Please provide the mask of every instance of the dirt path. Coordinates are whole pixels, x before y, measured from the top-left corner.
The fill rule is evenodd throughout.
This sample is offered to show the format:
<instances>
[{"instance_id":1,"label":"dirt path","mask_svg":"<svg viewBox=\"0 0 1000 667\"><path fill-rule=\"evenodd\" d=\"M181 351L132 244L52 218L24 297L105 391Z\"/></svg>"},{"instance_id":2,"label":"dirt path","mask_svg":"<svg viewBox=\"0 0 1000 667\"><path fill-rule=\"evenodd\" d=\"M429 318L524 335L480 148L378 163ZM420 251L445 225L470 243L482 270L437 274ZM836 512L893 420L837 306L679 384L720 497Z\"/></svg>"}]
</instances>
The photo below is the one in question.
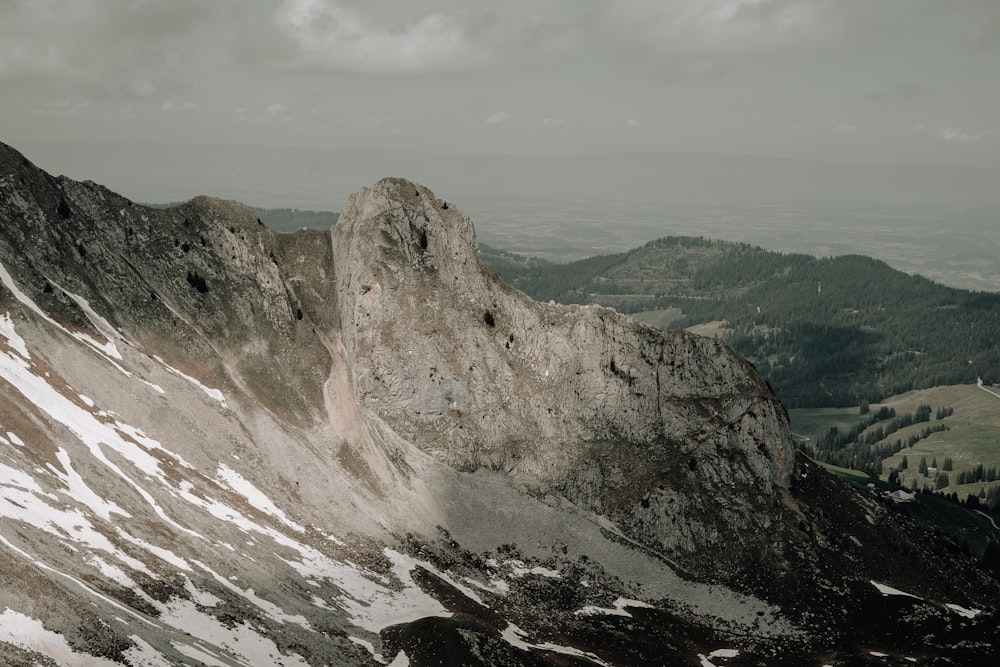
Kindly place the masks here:
<instances>
[{"instance_id":1,"label":"dirt path","mask_svg":"<svg viewBox=\"0 0 1000 667\"><path fill-rule=\"evenodd\" d=\"M1000 525L999 527L993 517L986 513L980 510L974 510L978 513L982 515L988 519L991 523L995 529L1000 530Z\"/></svg>"},{"instance_id":2,"label":"dirt path","mask_svg":"<svg viewBox=\"0 0 1000 667\"><path fill-rule=\"evenodd\" d=\"M986 388L981 378L977 378L977 387L990 394L999 398L1000 398L1000 393L998 393Z\"/></svg>"}]
</instances>

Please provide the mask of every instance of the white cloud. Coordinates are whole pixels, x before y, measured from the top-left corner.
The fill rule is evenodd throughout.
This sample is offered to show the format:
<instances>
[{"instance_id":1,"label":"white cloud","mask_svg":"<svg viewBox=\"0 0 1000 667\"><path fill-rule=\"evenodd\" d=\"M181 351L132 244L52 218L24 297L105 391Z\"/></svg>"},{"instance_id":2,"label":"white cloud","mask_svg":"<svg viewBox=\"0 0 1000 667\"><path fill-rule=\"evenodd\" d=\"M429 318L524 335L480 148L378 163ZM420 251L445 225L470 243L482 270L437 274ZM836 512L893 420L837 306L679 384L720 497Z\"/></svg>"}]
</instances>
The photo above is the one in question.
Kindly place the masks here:
<instances>
[{"instance_id":1,"label":"white cloud","mask_svg":"<svg viewBox=\"0 0 1000 667\"><path fill-rule=\"evenodd\" d=\"M510 118L509 114L501 111L493 114L486 119L485 123L490 125L502 123L506 121Z\"/></svg>"},{"instance_id":2,"label":"white cloud","mask_svg":"<svg viewBox=\"0 0 1000 667\"><path fill-rule=\"evenodd\" d=\"M167 112L175 112L186 111L184 112L194 111L198 108L192 101L187 101L182 104L177 104L171 101L165 101L161 107L161 110Z\"/></svg>"},{"instance_id":3,"label":"white cloud","mask_svg":"<svg viewBox=\"0 0 1000 667\"><path fill-rule=\"evenodd\" d=\"M912 123L907 128L910 133L917 134L923 133L927 128L925 124L921 123Z\"/></svg>"},{"instance_id":4,"label":"white cloud","mask_svg":"<svg viewBox=\"0 0 1000 667\"><path fill-rule=\"evenodd\" d=\"M338 0L283 0L272 16L273 41L265 44L254 43L251 48L285 67L306 70L375 73L410 73L472 71L519 65L570 51L583 41L583 29L570 20L555 21L540 17L537 7L528 12L511 11L500 14L463 5L456 11L424 13L408 21L375 18L376 8L364 4L364 11L355 9ZM396 13L403 14L413 6L407 5Z\"/></svg>"},{"instance_id":5,"label":"white cloud","mask_svg":"<svg viewBox=\"0 0 1000 667\"><path fill-rule=\"evenodd\" d=\"M960 143L980 143L991 140L1000 140L1000 130L984 129L974 133L966 132L964 129L951 127L947 127L941 130L941 137L948 141Z\"/></svg>"},{"instance_id":6,"label":"white cloud","mask_svg":"<svg viewBox=\"0 0 1000 667\"><path fill-rule=\"evenodd\" d=\"M400 28L379 25L355 11L330 0L285 0L274 13L275 25L294 50L290 66L335 71L388 72L416 72L438 70L474 69L489 64L492 57L483 47L469 36L467 26L456 16L437 13L427 15L411 24Z\"/></svg>"},{"instance_id":7,"label":"white cloud","mask_svg":"<svg viewBox=\"0 0 1000 667\"><path fill-rule=\"evenodd\" d=\"M908 82L900 82L871 92L865 95L866 99L877 102L908 101L925 96L927 92L925 88Z\"/></svg>"},{"instance_id":8,"label":"white cloud","mask_svg":"<svg viewBox=\"0 0 1000 667\"><path fill-rule=\"evenodd\" d=\"M635 127L639 126L639 122L636 120L631 118L626 121L626 125L630 127Z\"/></svg>"},{"instance_id":9,"label":"white cloud","mask_svg":"<svg viewBox=\"0 0 1000 667\"><path fill-rule=\"evenodd\" d=\"M289 123L292 119L288 113L288 109L285 105L276 102L269 105L261 111L257 112L247 107L242 107L234 110L236 122L248 122L257 124L270 123L275 123L284 124Z\"/></svg>"},{"instance_id":10,"label":"white cloud","mask_svg":"<svg viewBox=\"0 0 1000 667\"><path fill-rule=\"evenodd\" d=\"M273 117L279 116L285 113L288 109L283 104L279 103L275 103L266 107L265 110L266 115Z\"/></svg>"},{"instance_id":11,"label":"white cloud","mask_svg":"<svg viewBox=\"0 0 1000 667\"><path fill-rule=\"evenodd\" d=\"M842 124L837 125L835 129L839 132L844 133L856 133L860 130L859 126L851 124L842 123Z\"/></svg>"},{"instance_id":12,"label":"white cloud","mask_svg":"<svg viewBox=\"0 0 1000 667\"><path fill-rule=\"evenodd\" d=\"M33 113L46 116L56 116L70 118L74 118L91 117L99 109L95 109L93 103L89 100L82 100L76 101L65 99L63 100L43 103L40 108L35 109Z\"/></svg>"},{"instance_id":13,"label":"white cloud","mask_svg":"<svg viewBox=\"0 0 1000 667\"><path fill-rule=\"evenodd\" d=\"M135 2L123 5L96 0L33 0L29 2L0 2L0 80L23 80L41 84L68 83L81 87L107 88L108 80L122 81L122 73L161 62L173 52L173 38L179 34L186 34L216 8L194 0L173 0L169 2ZM118 87L116 91L140 98L151 93L152 82L136 79Z\"/></svg>"},{"instance_id":14,"label":"white cloud","mask_svg":"<svg viewBox=\"0 0 1000 667\"><path fill-rule=\"evenodd\" d=\"M382 117L369 116L363 118L358 121L359 125L368 129L376 129L385 126L390 122L390 118Z\"/></svg>"},{"instance_id":15,"label":"white cloud","mask_svg":"<svg viewBox=\"0 0 1000 667\"><path fill-rule=\"evenodd\" d=\"M147 98L155 95L158 91L157 86L152 82L145 79L128 81L123 87L123 91L129 96L137 98Z\"/></svg>"},{"instance_id":16,"label":"white cloud","mask_svg":"<svg viewBox=\"0 0 1000 667\"><path fill-rule=\"evenodd\" d=\"M561 126L565 124L565 120L560 118L556 118L546 117L541 120L541 124L548 126Z\"/></svg>"},{"instance_id":17,"label":"white cloud","mask_svg":"<svg viewBox=\"0 0 1000 667\"><path fill-rule=\"evenodd\" d=\"M808 43L827 31L829 25L824 16L827 3L798 0L699 0L695 2L683 0L633 0L627 3L606 1L597 21L612 38L632 47L665 55L735 54L744 52L777 50L792 44Z\"/></svg>"}]
</instances>

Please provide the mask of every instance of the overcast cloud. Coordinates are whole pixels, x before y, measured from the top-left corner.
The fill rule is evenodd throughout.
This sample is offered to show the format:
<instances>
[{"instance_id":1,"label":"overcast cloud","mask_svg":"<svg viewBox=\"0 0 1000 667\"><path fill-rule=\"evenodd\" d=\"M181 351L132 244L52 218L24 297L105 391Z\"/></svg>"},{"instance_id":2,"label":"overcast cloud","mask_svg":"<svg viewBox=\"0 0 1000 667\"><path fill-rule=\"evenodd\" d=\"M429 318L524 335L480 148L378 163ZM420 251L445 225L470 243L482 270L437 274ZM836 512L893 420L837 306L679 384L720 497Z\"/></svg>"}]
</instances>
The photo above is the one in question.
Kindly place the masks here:
<instances>
[{"instance_id":1,"label":"overcast cloud","mask_svg":"<svg viewBox=\"0 0 1000 667\"><path fill-rule=\"evenodd\" d=\"M551 153L630 151L711 151L853 161L1000 165L1000 4L993 0L567 0L472 3L456 0L398 0L375 3L343 0L217 1L0 0L0 140L17 145L19 141L143 142L396 147L452 152Z\"/></svg>"}]
</instances>

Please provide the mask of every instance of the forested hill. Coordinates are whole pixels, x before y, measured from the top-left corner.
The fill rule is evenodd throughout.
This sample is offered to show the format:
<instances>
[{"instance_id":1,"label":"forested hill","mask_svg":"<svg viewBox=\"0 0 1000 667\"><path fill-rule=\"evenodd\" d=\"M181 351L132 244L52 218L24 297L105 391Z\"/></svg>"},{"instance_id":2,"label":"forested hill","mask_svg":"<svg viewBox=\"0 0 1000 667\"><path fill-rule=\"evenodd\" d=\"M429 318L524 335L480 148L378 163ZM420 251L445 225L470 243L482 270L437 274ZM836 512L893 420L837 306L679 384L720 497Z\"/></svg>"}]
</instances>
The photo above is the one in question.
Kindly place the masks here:
<instances>
[{"instance_id":1,"label":"forested hill","mask_svg":"<svg viewBox=\"0 0 1000 667\"><path fill-rule=\"evenodd\" d=\"M778 395L790 407L847 406L880 399L909 390L945 384L975 383L978 376L988 383L1000 380L1000 294L971 292L939 285L919 276L907 275L871 258L855 255L821 259L805 255L778 253L747 245L687 237L668 237L629 251L560 265L481 246L482 259L508 282L537 299L569 303L599 303L675 329L714 323L712 330L751 359L769 380Z\"/></svg>"}]
</instances>

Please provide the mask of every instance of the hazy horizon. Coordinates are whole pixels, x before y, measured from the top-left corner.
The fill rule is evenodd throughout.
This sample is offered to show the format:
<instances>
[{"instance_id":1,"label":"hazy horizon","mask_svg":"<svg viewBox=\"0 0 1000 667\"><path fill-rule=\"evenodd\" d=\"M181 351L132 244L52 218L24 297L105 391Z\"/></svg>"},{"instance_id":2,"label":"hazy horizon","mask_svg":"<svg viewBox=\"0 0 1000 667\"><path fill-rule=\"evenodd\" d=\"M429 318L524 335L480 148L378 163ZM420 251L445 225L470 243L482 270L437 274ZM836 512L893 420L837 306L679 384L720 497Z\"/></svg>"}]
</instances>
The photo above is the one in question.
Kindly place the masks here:
<instances>
[{"instance_id":1,"label":"hazy horizon","mask_svg":"<svg viewBox=\"0 0 1000 667\"><path fill-rule=\"evenodd\" d=\"M858 253L880 258L896 268L965 289L1000 291L1000 197L995 170L978 167L871 165L713 154L657 153L575 156L459 156L386 149L314 149L127 144L98 147L87 144L29 144L16 147L49 172L97 182L139 202L165 203L207 194L261 207L337 211L348 194L385 176L403 176L427 186L471 215L480 241L499 248L561 261L626 250L666 235L688 235L751 243L773 250L824 256Z\"/></svg>"},{"instance_id":2,"label":"hazy horizon","mask_svg":"<svg viewBox=\"0 0 1000 667\"><path fill-rule=\"evenodd\" d=\"M48 171L102 183L136 200L169 201L206 193L261 206L337 210L347 194L386 175L402 176L422 183L469 212L485 242L564 257L622 249L668 233L698 233L803 253L864 252L950 284L998 290L1000 178L1000 4L994 1L881 3L864 0L558 0L548 3L510 1L501 9L453 0L362 2L358 0L183 0L121 4L92 0L0 3L0 136Z\"/></svg>"}]
</instances>

